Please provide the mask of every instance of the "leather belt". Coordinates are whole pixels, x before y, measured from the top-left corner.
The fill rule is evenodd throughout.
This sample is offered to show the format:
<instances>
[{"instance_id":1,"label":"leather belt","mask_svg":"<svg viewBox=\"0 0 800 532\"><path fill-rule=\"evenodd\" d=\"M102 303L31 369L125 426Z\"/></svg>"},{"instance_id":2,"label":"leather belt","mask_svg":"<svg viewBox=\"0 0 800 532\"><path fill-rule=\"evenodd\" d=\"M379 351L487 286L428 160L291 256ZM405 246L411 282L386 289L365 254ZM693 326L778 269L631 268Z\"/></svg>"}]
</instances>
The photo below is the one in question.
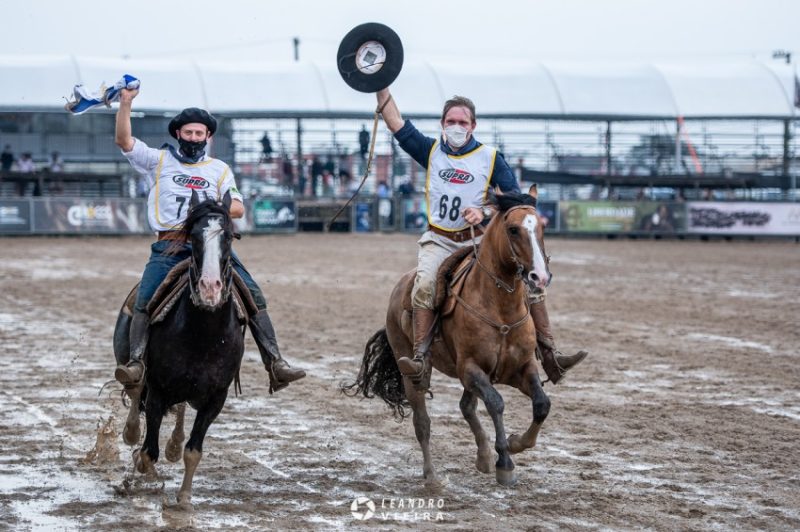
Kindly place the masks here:
<instances>
[{"instance_id":1,"label":"leather belt","mask_svg":"<svg viewBox=\"0 0 800 532\"><path fill-rule=\"evenodd\" d=\"M157 234L157 238L159 241L164 240L173 240L186 242L186 235L179 231L159 231Z\"/></svg>"},{"instance_id":2,"label":"leather belt","mask_svg":"<svg viewBox=\"0 0 800 532\"><path fill-rule=\"evenodd\" d=\"M452 231L446 231L435 226L429 225L428 230L445 237L455 242L459 243L471 240L472 234L469 227L463 230L451 232ZM474 233L475 237L482 235L484 231L482 226L478 225L474 227Z\"/></svg>"}]
</instances>

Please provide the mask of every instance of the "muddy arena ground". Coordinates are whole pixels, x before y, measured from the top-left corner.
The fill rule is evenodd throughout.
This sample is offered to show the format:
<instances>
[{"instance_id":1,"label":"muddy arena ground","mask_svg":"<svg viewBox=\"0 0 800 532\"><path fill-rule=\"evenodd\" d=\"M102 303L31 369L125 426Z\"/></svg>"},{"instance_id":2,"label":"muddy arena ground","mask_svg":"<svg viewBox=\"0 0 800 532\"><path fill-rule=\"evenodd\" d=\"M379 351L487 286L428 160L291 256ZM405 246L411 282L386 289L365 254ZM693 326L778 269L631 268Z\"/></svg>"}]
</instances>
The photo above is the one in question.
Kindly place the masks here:
<instances>
[{"instance_id":1,"label":"muddy arena ground","mask_svg":"<svg viewBox=\"0 0 800 532\"><path fill-rule=\"evenodd\" d=\"M648 529L661 530L800 529L800 325L800 245L786 241L730 242L547 239L555 279L547 298L556 336L565 351L586 347L591 356L559 386L544 385L553 405L535 448L515 456L519 483L506 489L474 468L475 444L458 406L460 385L438 373L433 377L432 450L443 487L427 489L421 477L421 454L409 419L398 425L380 399L360 400L340 395L339 384L357 374L365 342L382 324L388 297L396 278L415 264L416 248L414 235L299 234L292 236L246 236L234 247L267 294L284 356L310 376L270 397L266 375L249 332L241 375L244 396L230 398L205 440L204 455L195 477L191 512L173 506L184 464L159 460L160 482L146 483L132 473L131 451L119 435L126 412L113 379L112 331L118 307L147 262L149 238L4 238L0 264L0 530L245 530L416 529L433 525L442 530L543 530ZM510 433L522 431L530 422L530 401L514 389L498 387L506 402L506 426ZM161 430L165 442L173 423L170 415ZM490 421L480 406L483 424L493 439ZM367 498L375 504L375 515L367 516ZM356 516L350 505L362 497Z\"/></svg>"}]
</instances>

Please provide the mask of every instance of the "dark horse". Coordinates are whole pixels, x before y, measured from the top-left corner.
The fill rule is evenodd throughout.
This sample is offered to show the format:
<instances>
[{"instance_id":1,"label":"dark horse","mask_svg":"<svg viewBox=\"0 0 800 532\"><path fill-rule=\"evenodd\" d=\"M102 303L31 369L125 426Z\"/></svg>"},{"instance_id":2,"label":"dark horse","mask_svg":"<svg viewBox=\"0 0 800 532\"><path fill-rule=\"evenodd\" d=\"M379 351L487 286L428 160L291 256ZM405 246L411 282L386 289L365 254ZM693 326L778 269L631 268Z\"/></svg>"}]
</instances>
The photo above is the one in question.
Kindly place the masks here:
<instances>
[{"instance_id":1,"label":"dark horse","mask_svg":"<svg viewBox=\"0 0 800 532\"><path fill-rule=\"evenodd\" d=\"M439 337L431 346L432 366L449 377L459 379L464 389L460 404L461 411L474 435L478 450L476 465L479 471L486 473L494 471L499 484L508 485L515 483L511 455L534 446L540 428L549 412L550 400L544 393L535 360L536 331L528 309L526 284L544 288L550 281L543 239L543 225L535 208L535 199L525 194L506 194L491 200L499 212L490 223L474 256L472 265L465 275L460 293L447 296L456 299L453 310L440 319ZM415 272L411 271L403 276L392 291L385 326L368 341L357 381L345 388L346 393L381 397L401 419L406 415L404 408L411 405L415 432L423 453L423 475L430 482L436 482L430 451L430 420L426 408L426 394L416 390L410 380L401 374L396 364L398 357L412 357L413 338L410 312L403 301L413 284ZM532 400L533 422L522 435L506 436L503 420L504 401L494 384L504 384L517 388ZM494 465L489 442L476 413L478 397L484 402L495 428L495 447L498 457Z\"/></svg>"},{"instance_id":2,"label":"dark horse","mask_svg":"<svg viewBox=\"0 0 800 532\"><path fill-rule=\"evenodd\" d=\"M229 210L231 199L227 193L220 204L213 200L199 201L197 194L193 192L188 215L182 230L191 244L192 253L188 286L162 321L152 324L146 354L146 369L140 402L134 405L128 421L135 415L135 440L128 433L130 427L126 426L125 440L130 443L138 441L138 407L143 404L146 420L146 431L143 447L133 454L136 470L151 477L156 475L155 464L159 456L159 431L163 418L171 406L178 405L178 441L170 441L166 456L174 461L179 458L179 446L183 438L182 430L184 401L197 410L196 418L183 454L185 468L183 480L177 498L181 505L190 505L193 475L202 455L202 444L208 428L223 408L229 388L238 372L244 351L244 329L239 320L231 294L232 279L231 246L235 233Z\"/></svg>"}]
</instances>

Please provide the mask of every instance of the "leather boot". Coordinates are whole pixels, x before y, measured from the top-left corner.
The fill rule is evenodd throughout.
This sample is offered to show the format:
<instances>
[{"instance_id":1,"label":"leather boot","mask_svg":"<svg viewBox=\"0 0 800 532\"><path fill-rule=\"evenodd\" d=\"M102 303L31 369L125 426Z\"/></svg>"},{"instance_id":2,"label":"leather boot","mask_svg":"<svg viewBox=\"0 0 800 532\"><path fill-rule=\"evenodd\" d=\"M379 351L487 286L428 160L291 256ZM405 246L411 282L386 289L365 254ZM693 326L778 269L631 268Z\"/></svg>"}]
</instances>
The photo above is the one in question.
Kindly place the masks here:
<instances>
[{"instance_id":1,"label":"leather boot","mask_svg":"<svg viewBox=\"0 0 800 532\"><path fill-rule=\"evenodd\" d=\"M567 371L579 363L589 354L582 350L572 355L564 355L556 349L554 339L550 327L549 316L543 299L543 301L529 305L537 334L537 343L536 354L549 380L554 384L558 383L564 376Z\"/></svg>"},{"instance_id":2,"label":"leather boot","mask_svg":"<svg viewBox=\"0 0 800 532\"><path fill-rule=\"evenodd\" d=\"M116 380L127 387L138 385L141 381L144 374L144 365L142 359L146 348L149 335L149 316L146 312L134 311L130 327L129 339L130 351L129 360L127 364L117 366L115 373Z\"/></svg>"},{"instance_id":3,"label":"leather boot","mask_svg":"<svg viewBox=\"0 0 800 532\"><path fill-rule=\"evenodd\" d=\"M257 312L249 321L250 330L258 347L264 364L269 374L270 383L269 394L287 387L290 383L306 376L305 370L299 369L292 369L280 355L274 328L265 309Z\"/></svg>"},{"instance_id":4,"label":"leather boot","mask_svg":"<svg viewBox=\"0 0 800 532\"><path fill-rule=\"evenodd\" d=\"M399 369L404 376L410 377L416 389L420 391L427 391L430 385L430 378L432 370L432 365L430 359L429 349L432 342L436 316L435 311L423 308L413 308L412 313L412 318L414 342L414 355L412 360L407 357L401 357L397 362Z\"/></svg>"}]
</instances>

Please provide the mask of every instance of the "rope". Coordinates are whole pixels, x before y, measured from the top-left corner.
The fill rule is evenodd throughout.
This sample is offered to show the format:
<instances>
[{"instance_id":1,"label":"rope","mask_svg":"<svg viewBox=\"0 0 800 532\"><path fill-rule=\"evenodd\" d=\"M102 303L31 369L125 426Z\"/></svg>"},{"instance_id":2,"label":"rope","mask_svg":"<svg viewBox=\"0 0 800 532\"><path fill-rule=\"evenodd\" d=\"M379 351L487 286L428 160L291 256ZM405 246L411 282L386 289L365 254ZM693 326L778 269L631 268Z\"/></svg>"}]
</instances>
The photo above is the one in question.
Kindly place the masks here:
<instances>
[{"instance_id":1,"label":"rope","mask_svg":"<svg viewBox=\"0 0 800 532\"><path fill-rule=\"evenodd\" d=\"M358 187L353 194L343 206L339 208L328 223L326 229L329 231L333 223L338 217L352 202L358 195L370 173L374 154L374 150L378 123L382 112L388 103L392 100L391 93L388 99L376 109L374 116L370 146L365 172Z\"/></svg>"}]
</instances>

